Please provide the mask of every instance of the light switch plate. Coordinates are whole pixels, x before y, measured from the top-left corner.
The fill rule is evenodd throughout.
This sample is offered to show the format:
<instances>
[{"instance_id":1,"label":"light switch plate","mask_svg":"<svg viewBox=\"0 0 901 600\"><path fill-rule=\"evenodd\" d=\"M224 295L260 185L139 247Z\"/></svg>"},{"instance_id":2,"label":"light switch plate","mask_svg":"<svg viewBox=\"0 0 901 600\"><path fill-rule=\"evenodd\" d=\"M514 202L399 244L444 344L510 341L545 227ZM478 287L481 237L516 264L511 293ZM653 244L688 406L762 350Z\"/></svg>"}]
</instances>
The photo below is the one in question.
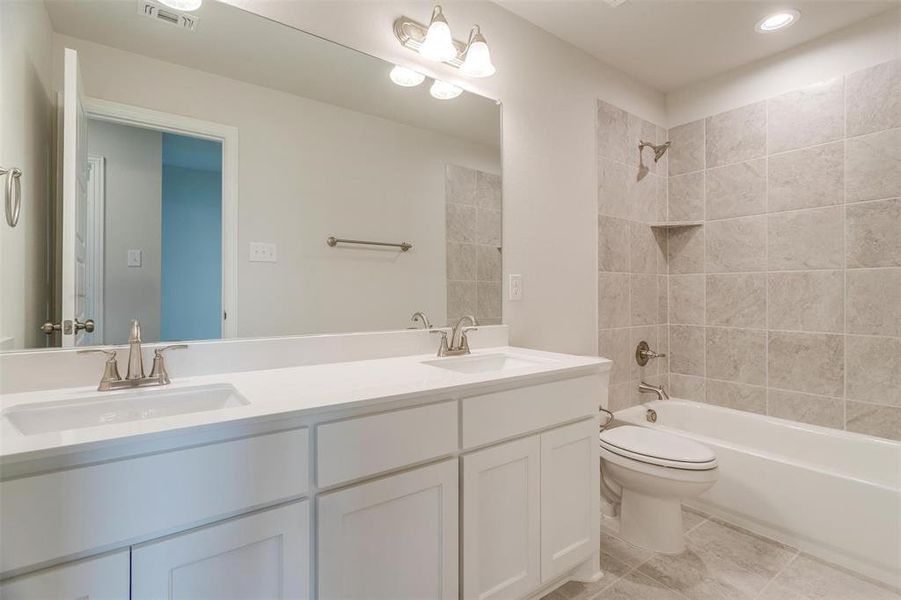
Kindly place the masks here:
<instances>
[{"instance_id":1,"label":"light switch plate","mask_svg":"<svg viewBox=\"0 0 901 600\"><path fill-rule=\"evenodd\" d=\"M277 247L275 243L255 242L250 242L249 259L252 262L277 262Z\"/></svg>"},{"instance_id":2,"label":"light switch plate","mask_svg":"<svg viewBox=\"0 0 901 600\"><path fill-rule=\"evenodd\" d=\"M127 266L130 267L138 267L138 268L142 266L142 249L129 249L127 252Z\"/></svg>"},{"instance_id":3,"label":"light switch plate","mask_svg":"<svg viewBox=\"0 0 901 600\"><path fill-rule=\"evenodd\" d=\"M509 274L508 299L510 301L519 301L523 299L522 274Z\"/></svg>"}]
</instances>

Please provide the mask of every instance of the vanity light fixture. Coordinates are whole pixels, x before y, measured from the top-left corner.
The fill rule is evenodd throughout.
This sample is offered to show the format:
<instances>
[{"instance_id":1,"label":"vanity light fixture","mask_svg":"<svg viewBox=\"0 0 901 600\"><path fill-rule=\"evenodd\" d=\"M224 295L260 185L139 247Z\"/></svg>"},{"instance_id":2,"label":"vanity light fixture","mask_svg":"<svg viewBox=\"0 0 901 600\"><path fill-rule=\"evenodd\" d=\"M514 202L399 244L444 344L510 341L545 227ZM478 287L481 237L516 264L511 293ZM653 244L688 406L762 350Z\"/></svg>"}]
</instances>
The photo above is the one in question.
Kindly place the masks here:
<instances>
[{"instance_id":1,"label":"vanity light fixture","mask_svg":"<svg viewBox=\"0 0 901 600\"><path fill-rule=\"evenodd\" d=\"M425 75L411 69L397 65L391 69L389 76L390 80L397 85L404 87L413 87L417 86L423 82L425 78Z\"/></svg>"},{"instance_id":2,"label":"vanity light fixture","mask_svg":"<svg viewBox=\"0 0 901 600\"><path fill-rule=\"evenodd\" d=\"M490 77L497 71L491 60L490 53L485 37L482 34L478 25L474 25L470 33L470 37L464 57L464 61L460 69L462 73L474 77Z\"/></svg>"},{"instance_id":3,"label":"vanity light fixture","mask_svg":"<svg viewBox=\"0 0 901 600\"><path fill-rule=\"evenodd\" d=\"M457 97L464 91L459 87L454 85L440 80L435 80L430 88L430 93L432 97L441 100L449 100Z\"/></svg>"},{"instance_id":4,"label":"vanity light fixture","mask_svg":"<svg viewBox=\"0 0 901 600\"><path fill-rule=\"evenodd\" d=\"M425 36L418 50L421 55L431 60L444 62L452 59L456 57L458 52L454 44L450 29L440 5L435 5L432 12L430 23Z\"/></svg>"},{"instance_id":5,"label":"vanity light fixture","mask_svg":"<svg viewBox=\"0 0 901 600\"><path fill-rule=\"evenodd\" d=\"M755 27L756 31L765 33L782 29L795 23L800 18L800 11L793 9L788 9L770 15L758 22Z\"/></svg>"},{"instance_id":6,"label":"vanity light fixture","mask_svg":"<svg viewBox=\"0 0 901 600\"><path fill-rule=\"evenodd\" d=\"M201 7L203 0L159 0L159 2L173 9L186 12L195 11Z\"/></svg>"},{"instance_id":7,"label":"vanity light fixture","mask_svg":"<svg viewBox=\"0 0 901 600\"><path fill-rule=\"evenodd\" d=\"M474 77L489 77L497 71L492 63L487 43L478 25L473 26L470 35L468 45L453 39L442 9L440 5L436 5L433 10L431 19L428 27L405 16L398 17L393 24L394 33L401 45L429 59L443 62L459 69L465 74Z\"/></svg>"}]
</instances>

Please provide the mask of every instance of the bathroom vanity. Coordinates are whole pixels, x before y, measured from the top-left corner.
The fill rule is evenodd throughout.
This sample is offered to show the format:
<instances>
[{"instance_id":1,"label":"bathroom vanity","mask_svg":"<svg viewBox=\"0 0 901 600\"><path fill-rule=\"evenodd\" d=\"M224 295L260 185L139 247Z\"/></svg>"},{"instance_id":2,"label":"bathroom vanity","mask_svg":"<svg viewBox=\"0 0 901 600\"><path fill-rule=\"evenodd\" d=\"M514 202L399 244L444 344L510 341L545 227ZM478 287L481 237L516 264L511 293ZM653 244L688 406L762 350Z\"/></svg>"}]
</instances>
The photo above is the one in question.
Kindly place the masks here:
<instances>
[{"instance_id":1,"label":"bathroom vanity","mask_svg":"<svg viewBox=\"0 0 901 600\"><path fill-rule=\"evenodd\" d=\"M3 599L63 598L260 597L309 598L504 598L533 596L569 579L590 580L599 576L598 406L606 404L608 360L502 347L477 349L469 356L442 358L423 354L178 377L162 388L99 393L91 386L6 394L2 400L2 481L0 487ZM426 332L398 332L398 336L414 336L435 343ZM222 351L224 342L196 352Z\"/></svg>"}]
</instances>

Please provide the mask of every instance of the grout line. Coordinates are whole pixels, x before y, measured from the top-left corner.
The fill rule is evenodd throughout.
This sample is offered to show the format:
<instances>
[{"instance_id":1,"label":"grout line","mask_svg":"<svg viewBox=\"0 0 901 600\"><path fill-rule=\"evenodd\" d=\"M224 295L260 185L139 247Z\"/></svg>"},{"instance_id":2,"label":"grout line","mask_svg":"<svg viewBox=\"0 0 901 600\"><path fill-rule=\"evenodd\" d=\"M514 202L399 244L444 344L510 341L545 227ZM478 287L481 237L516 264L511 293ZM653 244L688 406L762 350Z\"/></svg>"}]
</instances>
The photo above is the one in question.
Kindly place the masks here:
<instances>
[{"instance_id":1,"label":"grout line","mask_svg":"<svg viewBox=\"0 0 901 600\"><path fill-rule=\"evenodd\" d=\"M842 306L843 313L842 332L843 337L842 374L843 383L842 396L842 429L847 431L847 392L848 384L847 380L848 328L848 304L847 300L848 294L847 237L847 153L847 135L848 113L847 90L847 74L842 79L843 125L842 156L842 208L843 273Z\"/></svg>"}]
</instances>

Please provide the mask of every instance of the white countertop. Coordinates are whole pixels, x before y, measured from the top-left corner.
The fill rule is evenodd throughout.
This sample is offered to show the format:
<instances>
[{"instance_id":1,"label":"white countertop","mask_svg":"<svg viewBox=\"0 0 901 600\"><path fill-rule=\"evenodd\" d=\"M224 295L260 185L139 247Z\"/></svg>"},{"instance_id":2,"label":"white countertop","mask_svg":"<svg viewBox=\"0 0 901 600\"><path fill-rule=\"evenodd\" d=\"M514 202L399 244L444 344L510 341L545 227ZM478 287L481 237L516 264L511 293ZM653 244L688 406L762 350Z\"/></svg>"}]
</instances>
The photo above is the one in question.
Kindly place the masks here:
<instances>
[{"instance_id":1,"label":"white countertop","mask_svg":"<svg viewBox=\"0 0 901 600\"><path fill-rule=\"evenodd\" d=\"M527 358L535 362L526 366L499 371L475 373L462 373L422 363L436 359L434 354L397 357L189 377L176 377L169 386L141 388L141 393L214 384L230 384L249 401L248 405L24 436L6 419L0 419L0 460L4 465L32 459L85 450L96 450L106 444L119 444L213 425L265 419L295 417L329 411L372 406L434 394L464 391L469 388L565 373L577 375L580 370L587 374L609 370L611 362L603 358L552 353L512 347L495 347L473 351L472 356L504 353ZM95 387L80 387L45 391L11 394L0 397L0 412L34 403L77 401L98 394ZM133 394L135 390L102 392L104 400L123 393Z\"/></svg>"}]
</instances>

